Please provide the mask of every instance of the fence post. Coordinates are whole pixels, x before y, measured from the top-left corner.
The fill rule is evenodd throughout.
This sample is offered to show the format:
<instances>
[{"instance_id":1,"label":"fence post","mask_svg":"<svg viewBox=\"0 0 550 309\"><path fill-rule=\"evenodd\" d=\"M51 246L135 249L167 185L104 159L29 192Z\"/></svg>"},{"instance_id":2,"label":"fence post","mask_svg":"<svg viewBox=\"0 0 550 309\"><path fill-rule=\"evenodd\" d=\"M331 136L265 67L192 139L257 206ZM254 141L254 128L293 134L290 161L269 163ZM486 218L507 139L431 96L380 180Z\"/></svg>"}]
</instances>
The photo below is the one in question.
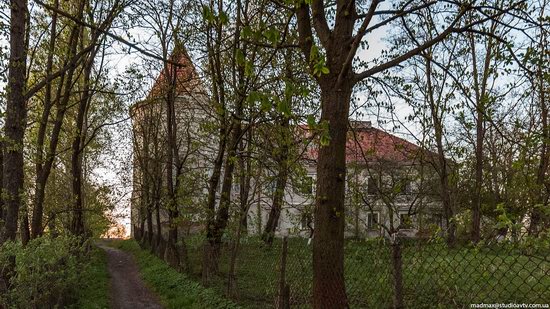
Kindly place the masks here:
<instances>
[{"instance_id":1,"label":"fence post","mask_svg":"<svg viewBox=\"0 0 550 309\"><path fill-rule=\"evenodd\" d=\"M393 308L398 309L404 308L403 303L403 289L402 266L402 256L401 245L398 237L394 234L392 237L392 257L393 275L394 291Z\"/></svg>"},{"instance_id":2,"label":"fence post","mask_svg":"<svg viewBox=\"0 0 550 309\"><path fill-rule=\"evenodd\" d=\"M279 281L278 294L276 302L276 309L289 309L290 307L289 303L290 293L290 289L286 281L286 270L287 256L288 248L287 237L285 236L282 241L282 249L280 265L280 274Z\"/></svg>"},{"instance_id":3,"label":"fence post","mask_svg":"<svg viewBox=\"0 0 550 309\"><path fill-rule=\"evenodd\" d=\"M235 298L238 297L237 290L235 270L236 266L237 257L240 243L241 231L242 225L240 224L243 217L247 214L243 212L240 217L236 238L233 242L233 244L231 252L230 267L228 275L228 279L227 294L230 298L233 297Z\"/></svg>"}]
</instances>

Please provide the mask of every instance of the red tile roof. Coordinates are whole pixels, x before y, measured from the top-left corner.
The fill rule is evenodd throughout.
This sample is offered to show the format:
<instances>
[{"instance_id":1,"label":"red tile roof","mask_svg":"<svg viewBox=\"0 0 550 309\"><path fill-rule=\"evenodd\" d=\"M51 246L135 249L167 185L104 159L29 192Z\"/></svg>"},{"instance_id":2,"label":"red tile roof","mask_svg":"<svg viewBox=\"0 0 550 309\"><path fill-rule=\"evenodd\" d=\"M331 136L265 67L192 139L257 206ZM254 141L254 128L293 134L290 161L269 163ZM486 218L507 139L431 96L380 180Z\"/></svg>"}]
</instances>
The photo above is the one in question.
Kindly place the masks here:
<instances>
[{"instance_id":1,"label":"red tile roof","mask_svg":"<svg viewBox=\"0 0 550 309\"><path fill-rule=\"evenodd\" d=\"M381 161L386 161L403 163L415 161L423 151L420 147L399 137L374 127L370 126L370 122L350 122L354 128L348 131L348 140L346 144L346 163L361 163ZM306 152L306 159L316 161L318 152L317 144L311 143ZM309 132L308 126L301 126L301 128ZM311 132L305 133L305 135L310 136Z\"/></svg>"},{"instance_id":2,"label":"red tile roof","mask_svg":"<svg viewBox=\"0 0 550 309\"><path fill-rule=\"evenodd\" d=\"M148 96L149 98L153 98L161 96L168 90L171 85L172 76L175 76L176 91L176 95L182 95L196 93L205 93L204 88L193 64L193 63L184 47L180 45L174 49L169 59L170 61L160 73L155 82ZM176 66L174 63L180 64Z\"/></svg>"}]
</instances>

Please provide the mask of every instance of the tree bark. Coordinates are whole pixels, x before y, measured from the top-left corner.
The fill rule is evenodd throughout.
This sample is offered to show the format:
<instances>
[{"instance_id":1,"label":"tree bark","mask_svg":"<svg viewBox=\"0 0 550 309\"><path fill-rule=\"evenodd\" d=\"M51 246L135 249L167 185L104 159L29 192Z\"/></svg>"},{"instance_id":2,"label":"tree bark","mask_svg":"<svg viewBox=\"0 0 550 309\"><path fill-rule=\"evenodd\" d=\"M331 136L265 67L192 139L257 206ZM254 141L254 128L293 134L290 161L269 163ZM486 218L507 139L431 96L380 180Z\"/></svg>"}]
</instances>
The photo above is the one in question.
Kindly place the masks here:
<instances>
[{"instance_id":1,"label":"tree bark","mask_svg":"<svg viewBox=\"0 0 550 309\"><path fill-rule=\"evenodd\" d=\"M27 111L25 95L26 70L27 66L26 39L27 18L28 10L26 0L11 0L10 5L10 50L6 108L4 128L5 140L5 147L3 177L4 189L2 196L5 209L5 223L0 240L0 245L7 240L15 240L17 229L20 206L22 202L22 198L24 179L24 160L23 155L24 147L23 142L26 125Z\"/></svg>"},{"instance_id":2,"label":"tree bark","mask_svg":"<svg viewBox=\"0 0 550 309\"><path fill-rule=\"evenodd\" d=\"M305 57L308 61L310 71L317 79L321 91L321 123L328 123L328 131L321 134L328 134L329 142L319 147L317 162L317 178L314 217L313 258L313 307L317 309L324 308L338 309L349 307L345 288L344 271L345 185L346 175L346 147L349 112L352 90L358 76L354 75L351 68L351 60L358 45L349 43L361 40L361 36L352 38L355 21L355 2L337 1L334 30L329 30L325 15L323 1L313 1L310 14L310 7L302 2L297 11L297 20L300 46ZM326 52L327 74L323 73L315 74L315 59L310 59L313 48L313 29L315 29ZM372 8L376 8L377 2L373 2ZM368 17L363 24L368 24Z\"/></svg>"},{"instance_id":3,"label":"tree bark","mask_svg":"<svg viewBox=\"0 0 550 309\"><path fill-rule=\"evenodd\" d=\"M537 169L537 174L536 183L538 194L535 201L539 208L547 207L548 203L548 189L546 186L548 169L550 162L550 128L548 122L548 117L549 109L546 95L548 90L545 87L545 78L544 65L546 64L545 57L548 51L547 46L546 32L541 28L539 47L540 57L537 66L535 82L538 95L539 107L541 115L540 121L541 131L541 136L540 157ZM529 234L537 236L541 230L542 217L544 213L542 209L536 208L531 213L531 223L529 227Z\"/></svg>"},{"instance_id":4,"label":"tree bark","mask_svg":"<svg viewBox=\"0 0 550 309\"><path fill-rule=\"evenodd\" d=\"M0 136L0 193L1 191L2 193L4 184L3 183L3 179L4 159L4 153L5 149L4 148L4 143L2 140L5 138L2 136ZM5 215L4 202L3 198L0 195L0 239L1 237L1 233L3 230L4 219Z\"/></svg>"},{"instance_id":5,"label":"tree bark","mask_svg":"<svg viewBox=\"0 0 550 309\"><path fill-rule=\"evenodd\" d=\"M82 180L83 177L82 172L84 145L86 130L85 122L87 110L90 103L92 94L90 88L90 79L94 63L94 59L98 49L96 48L89 56L88 61L86 61L84 69L84 85L83 94L79 102L75 125L76 127L76 133L73 140L71 148L72 152L71 157L72 195L74 200L73 209L73 214L71 228L73 234L81 236L84 235L83 201Z\"/></svg>"},{"instance_id":6,"label":"tree bark","mask_svg":"<svg viewBox=\"0 0 550 309\"><path fill-rule=\"evenodd\" d=\"M289 141L286 140L288 137L286 133L289 125L289 119L285 117L280 128L282 131L283 129L281 141L282 144L281 149L277 159L278 167L278 172L276 180L276 188L273 194L272 205L266 224L264 231L261 238L266 244L271 245L274 237L275 231L278 225L284 200L284 195L288 177L288 171Z\"/></svg>"},{"instance_id":7,"label":"tree bark","mask_svg":"<svg viewBox=\"0 0 550 309\"><path fill-rule=\"evenodd\" d=\"M251 158L252 152L251 148L252 138L252 128L250 128L247 133L248 133L248 140L245 147L244 142L240 142L242 146L240 152L242 153L239 157L241 175L240 176L240 209L241 213L240 222L240 231L246 235L248 231L248 221L249 199L251 179Z\"/></svg>"},{"instance_id":8,"label":"tree bark","mask_svg":"<svg viewBox=\"0 0 550 309\"><path fill-rule=\"evenodd\" d=\"M43 153L48 122L51 113L52 103L52 81L48 81L45 87L43 109L37 135L37 148L35 170L35 193L33 201L34 202L32 222L31 225L32 239L42 235L43 206L45 195L45 191L47 176L44 172L43 165L44 154ZM55 48L57 29L57 13L53 11L52 16L49 46L47 58L46 71L46 76L51 75L53 64L53 59ZM59 4L59 0L55 0L54 7L58 8Z\"/></svg>"},{"instance_id":9,"label":"tree bark","mask_svg":"<svg viewBox=\"0 0 550 309\"><path fill-rule=\"evenodd\" d=\"M176 193L177 189L174 180L175 170L179 164L176 159L178 150L176 141L177 127L175 116L175 96L177 78L176 67L173 65L165 64L165 68L166 76L170 83L168 87L165 99L166 103L166 121L168 145L167 149L166 173L168 197L168 230L167 245L164 254L164 258L170 266L177 267L180 263L180 258L176 246L178 234L177 226L175 222L178 216L178 207L176 197Z\"/></svg>"},{"instance_id":10,"label":"tree bark","mask_svg":"<svg viewBox=\"0 0 550 309\"><path fill-rule=\"evenodd\" d=\"M473 69L473 78L476 104L475 109L476 134L475 151L475 164L474 189L472 201L472 221L471 240L475 243L479 242L481 235L481 211L484 161L483 163L484 142L486 117L485 115L489 98L487 92L487 82L492 69L490 67L493 56L493 39L489 37L487 43L483 66L481 80L479 80L477 60L476 43L474 39L474 35L470 33L470 41ZM494 28L497 24L493 24L492 28L494 33Z\"/></svg>"},{"instance_id":11,"label":"tree bark","mask_svg":"<svg viewBox=\"0 0 550 309\"><path fill-rule=\"evenodd\" d=\"M62 73L57 91L57 109L48 147L48 152L44 162L37 161L37 172L35 184L35 194L34 199L35 215L33 212L33 238L42 234L43 229L42 225L43 207L46 186L56 155L56 153L63 122L74 84L73 78L78 62L69 62L76 55L80 36L81 26L74 24L69 37L69 51L68 56L65 60L65 64L70 64L66 72ZM84 6L84 1L81 1L79 9L78 18L82 18L82 14ZM46 128L43 129L45 134Z\"/></svg>"},{"instance_id":12,"label":"tree bark","mask_svg":"<svg viewBox=\"0 0 550 309\"><path fill-rule=\"evenodd\" d=\"M452 246L455 242L456 225L452 219L454 215L454 211L451 199L449 181L449 170L443 144L443 108L435 102L432 80L432 69L430 56L424 58L426 62L426 71L430 110L431 113L437 150L437 155L439 171L440 192L440 196L443 206L444 216L447 230L446 235L446 240L448 245Z\"/></svg>"},{"instance_id":13,"label":"tree bark","mask_svg":"<svg viewBox=\"0 0 550 309\"><path fill-rule=\"evenodd\" d=\"M345 194L346 165L345 156L348 123L349 103L351 99L351 85L344 84L339 90L333 88L337 78L326 78L321 85L321 103L323 107L320 120L328 122L330 141L327 145L321 145L319 149L317 168L317 189L314 216L313 263L314 276L313 287L313 294L314 308L347 308L348 304L344 279L344 246L345 208L344 204Z\"/></svg>"},{"instance_id":14,"label":"tree bark","mask_svg":"<svg viewBox=\"0 0 550 309\"><path fill-rule=\"evenodd\" d=\"M230 139L229 147L225 161L224 168L225 166L221 191L219 205L214 222L208 226L207 238L215 252L216 252L221 242L221 240L229 219L229 208L231 200L231 195L233 180L233 175L235 164L235 160L236 152L242 132L240 120L234 118L234 124Z\"/></svg>"},{"instance_id":15,"label":"tree bark","mask_svg":"<svg viewBox=\"0 0 550 309\"><path fill-rule=\"evenodd\" d=\"M160 257L163 253L161 249L161 243L163 239L162 232L161 220L160 215L160 200L155 201L155 209L156 229L155 246L155 250ZM153 234L153 231L148 232Z\"/></svg>"},{"instance_id":16,"label":"tree bark","mask_svg":"<svg viewBox=\"0 0 550 309\"><path fill-rule=\"evenodd\" d=\"M28 212L28 208L27 206L23 204L22 216L20 230L20 234L21 242L25 247L29 241L31 236L30 234L29 217Z\"/></svg>"}]
</instances>

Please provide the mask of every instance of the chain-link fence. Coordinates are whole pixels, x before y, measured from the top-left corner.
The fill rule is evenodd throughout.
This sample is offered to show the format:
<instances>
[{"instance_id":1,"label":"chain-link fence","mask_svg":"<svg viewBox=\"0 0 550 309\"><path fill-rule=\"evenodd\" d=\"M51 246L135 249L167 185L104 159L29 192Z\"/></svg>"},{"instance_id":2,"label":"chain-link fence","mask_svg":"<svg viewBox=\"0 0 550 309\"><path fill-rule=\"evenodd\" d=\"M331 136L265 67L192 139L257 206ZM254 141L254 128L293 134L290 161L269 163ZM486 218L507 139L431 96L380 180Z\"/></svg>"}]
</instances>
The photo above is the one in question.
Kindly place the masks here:
<instances>
[{"instance_id":1,"label":"chain-link fence","mask_svg":"<svg viewBox=\"0 0 550 309\"><path fill-rule=\"evenodd\" d=\"M526 238L515 240L486 241L475 244L458 241L451 247L442 239L435 238L386 238L347 240L345 246L344 262L345 268L344 277L348 301L350 308L468 308L472 304L546 304L550 302L550 253L547 240ZM310 239L298 237L276 238L272 245L267 245L257 236L242 236L237 246L237 239L225 239L217 255L217 271L206 279L202 275L205 237L195 235L186 237L190 276L232 299L247 308L312 308L313 269L312 264L312 245Z\"/></svg>"}]
</instances>

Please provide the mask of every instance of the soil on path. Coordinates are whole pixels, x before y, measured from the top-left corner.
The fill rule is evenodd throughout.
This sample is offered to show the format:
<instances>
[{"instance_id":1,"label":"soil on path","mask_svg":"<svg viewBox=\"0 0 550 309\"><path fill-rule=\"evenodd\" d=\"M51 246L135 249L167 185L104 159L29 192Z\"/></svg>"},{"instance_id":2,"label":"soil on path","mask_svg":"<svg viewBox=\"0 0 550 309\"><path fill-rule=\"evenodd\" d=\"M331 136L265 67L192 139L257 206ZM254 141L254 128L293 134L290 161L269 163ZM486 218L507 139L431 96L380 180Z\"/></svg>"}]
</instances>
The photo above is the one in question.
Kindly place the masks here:
<instances>
[{"instance_id":1,"label":"soil on path","mask_svg":"<svg viewBox=\"0 0 550 309\"><path fill-rule=\"evenodd\" d=\"M151 309L163 309L157 298L145 284L140 277L138 268L132 255L126 252L108 246L106 242L101 242L97 245L106 251L108 259L108 268L111 278L111 289L110 293L111 301L111 307L117 309L134 309L138 308Z\"/></svg>"}]
</instances>

